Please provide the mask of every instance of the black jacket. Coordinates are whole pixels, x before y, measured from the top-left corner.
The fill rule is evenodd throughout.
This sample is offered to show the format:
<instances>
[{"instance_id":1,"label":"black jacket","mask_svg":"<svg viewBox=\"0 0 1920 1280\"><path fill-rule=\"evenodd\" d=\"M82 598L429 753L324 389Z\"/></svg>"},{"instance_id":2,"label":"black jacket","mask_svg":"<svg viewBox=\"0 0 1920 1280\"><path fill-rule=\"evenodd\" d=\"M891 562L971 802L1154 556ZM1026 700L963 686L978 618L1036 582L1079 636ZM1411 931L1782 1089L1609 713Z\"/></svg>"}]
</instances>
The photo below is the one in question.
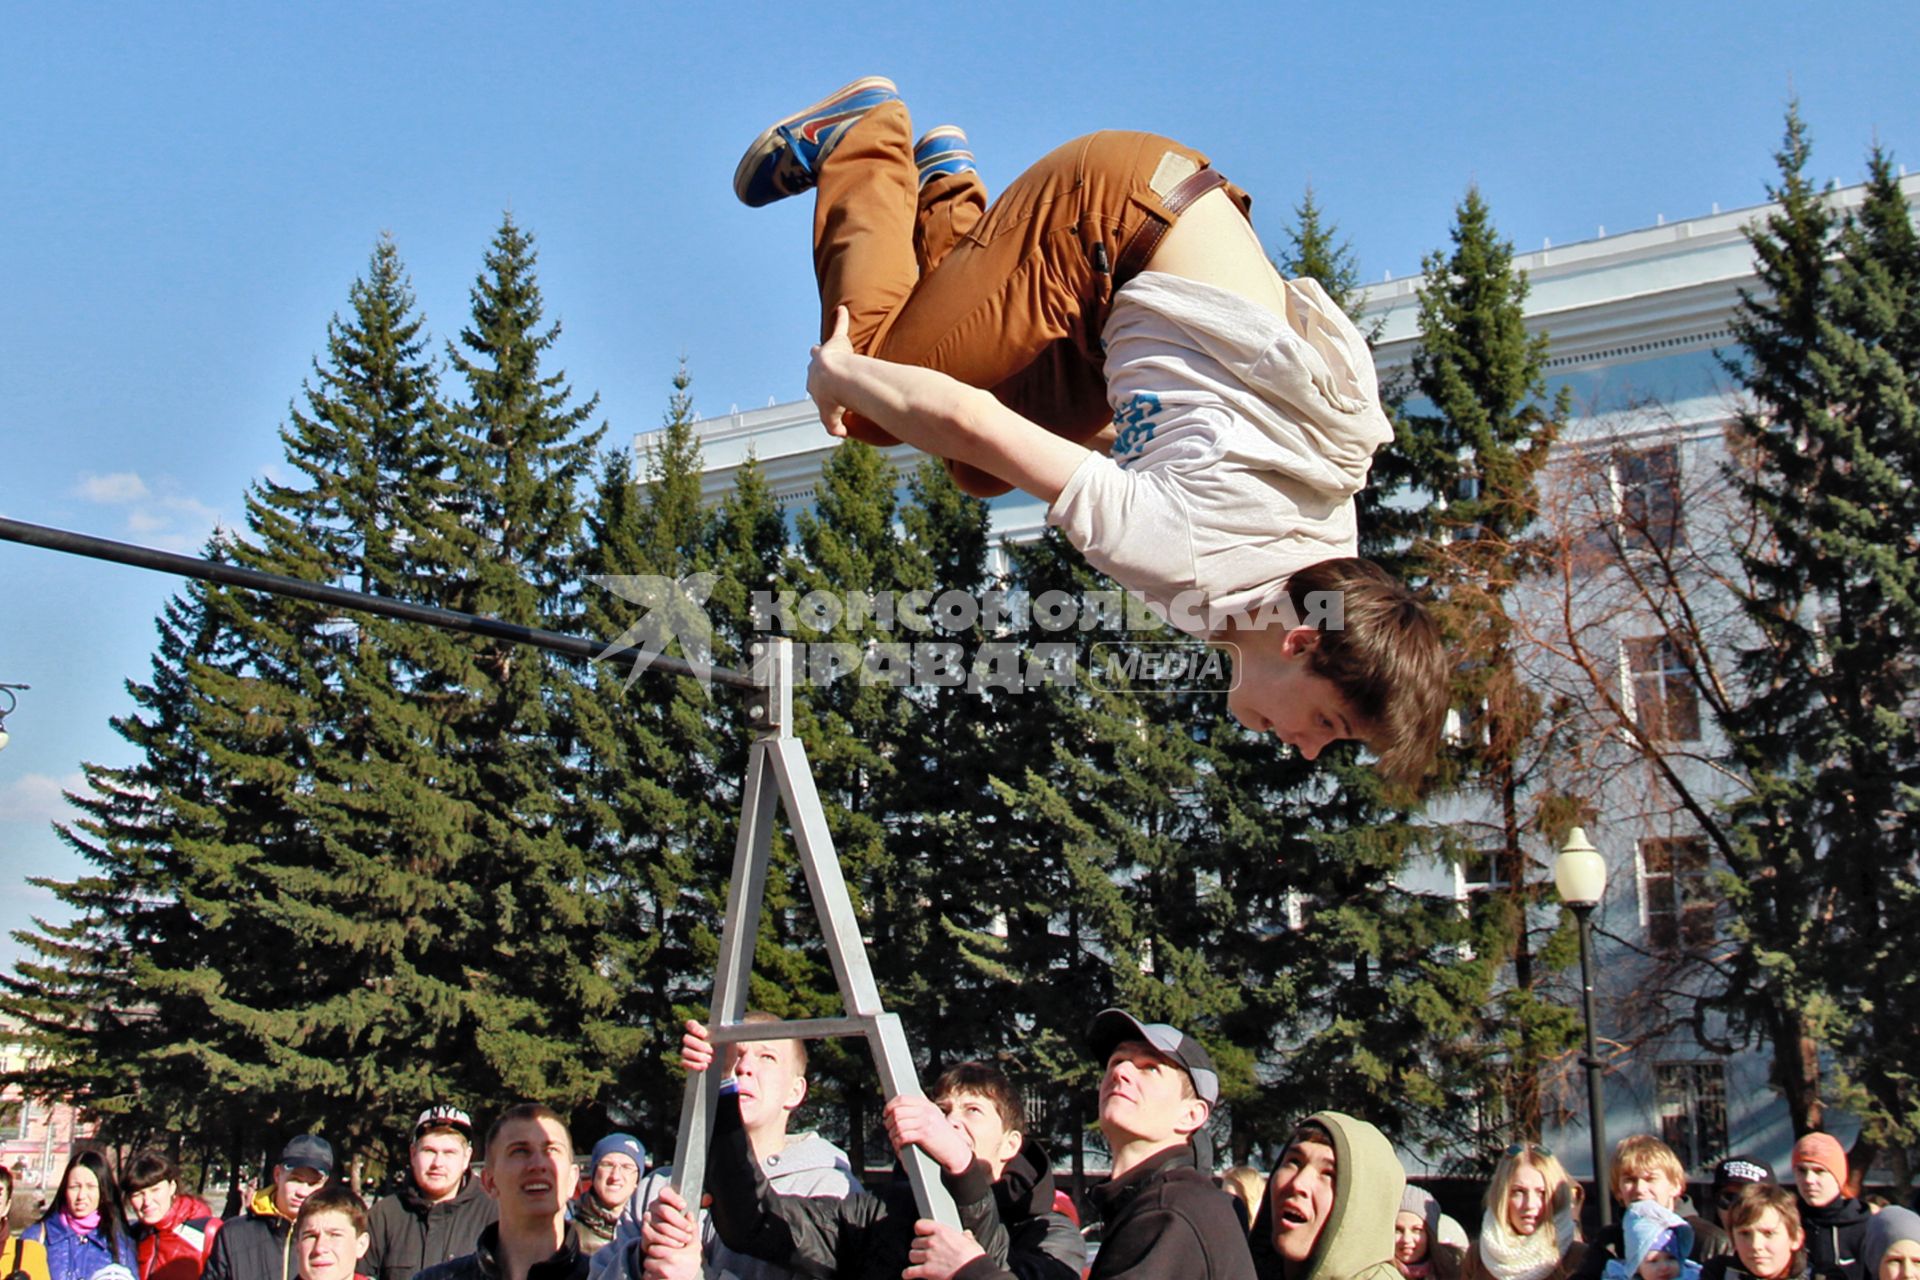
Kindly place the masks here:
<instances>
[{"instance_id":1,"label":"black jacket","mask_svg":"<svg viewBox=\"0 0 1920 1280\"><path fill-rule=\"evenodd\" d=\"M1104 1223L1104 1232L1091 1275L1098 1280L1254 1280L1255 1272L1246 1234L1226 1194L1217 1188L1209 1175L1194 1166L1191 1149L1184 1144L1171 1148L1117 1179L1096 1187L1090 1195Z\"/></svg>"},{"instance_id":2,"label":"black jacket","mask_svg":"<svg viewBox=\"0 0 1920 1280\"><path fill-rule=\"evenodd\" d=\"M257 1195L243 1218L225 1223L217 1236L202 1275L202 1280L297 1280L297 1262L292 1255L290 1236L291 1222L272 1207L271 1190L267 1189L262 1195Z\"/></svg>"},{"instance_id":3,"label":"black jacket","mask_svg":"<svg viewBox=\"0 0 1920 1280\"><path fill-rule=\"evenodd\" d=\"M783 1195L773 1191L753 1154L740 1118L737 1095L723 1090L717 1107L714 1134L708 1157L705 1190L712 1199L707 1211L721 1241L733 1250L809 1275L847 1280L896 1280L907 1266L917 1211L910 1185L900 1180L876 1194L856 1191L843 1199ZM992 1187L986 1167L976 1159L961 1176L942 1175L959 1211L960 1222L996 1260L1006 1257L1007 1237L995 1211Z\"/></svg>"},{"instance_id":4,"label":"black jacket","mask_svg":"<svg viewBox=\"0 0 1920 1280\"><path fill-rule=\"evenodd\" d=\"M498 1225L496 1221L482 1230L473 1252L419 1272L419 1280L502 1280L503 1275L498 1254ZM530 1267L527 1280L586 1280L589 1267L588 1255L580 1252L576 1230L568 1222L561 1246L551 1257Z\"/></svg>"},{"instance_id":5,"label":"black jacket","mask_svg":"<svg viewBox=\"0 0 1920 1280\"><path fill-rule=\"evenodd\" d=\"M1862 1201L1842 1195L1822 1207L1814 1208L1801 1201L1799 1207L1805 1236L1809 1270L1816 1280L1867 1280L1861 1255L1863 1239L1872 1218L1871 1212Z\"/></svg>"},{"instance_id":6,"label":"black jacket","mask_svg":"<svg viewBox=\"0 0 1920 1280\"><path fill-rule=\"evenodd\" d=\"M370 1248L359 1270L374 1280L407 1280L423 1270L473 1253L483 1229L498 1219L497 1203L487 1195L476 1177L469 1173L459 1191L447 1201L429 1205L410 1175L399 1191L377 1200L369 1214Z\"/></svg>"},{"instance_id":7,"label":"black jacket","mask_svg":"<svg viewBox=\"0 0 1920 1280\"><path fill-rule=\"evenodd\" d=\"M1008 1235L1007 1260L1003 1266L984 1256L957 1271L953 1280L1079 1280L1085 1266L1086 1250L1084 1238L1065 1216L1053 1211L1055 1189L1050 1160L1042 1148L1026 1142L993 1185L995 1210Z\"/></svg>"}]
</instances>

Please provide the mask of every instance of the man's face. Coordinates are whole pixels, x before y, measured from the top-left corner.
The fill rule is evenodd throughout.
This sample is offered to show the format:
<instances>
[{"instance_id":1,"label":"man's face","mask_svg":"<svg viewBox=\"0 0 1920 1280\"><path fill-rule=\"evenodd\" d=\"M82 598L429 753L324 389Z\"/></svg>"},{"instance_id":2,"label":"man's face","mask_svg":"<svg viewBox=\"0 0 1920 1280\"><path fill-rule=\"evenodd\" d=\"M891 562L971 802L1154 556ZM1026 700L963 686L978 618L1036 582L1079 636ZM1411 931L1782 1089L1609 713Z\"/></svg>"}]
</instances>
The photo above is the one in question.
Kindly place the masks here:
<instances>
[{"instance_id":1,"label":"man's face","mask_svg":"<svg viewBox=\"0 0 1920 1280\"><path fill-rule=\"evenodd\" d=\"M273 1171L273 1198L277 1211L290 1220L296 1217L300 1208L308 1197L325 1183L327 1176L314 1168L292 1168L276 1165Z\"/></svg>"},{"instance_id":2,"label":"man's face","mask_svg":"<svg viewBox=\"0 0 1920 1280\"><path fill-rule=\"evenodd\" d=\"M1117 1046L1109 1058L1099 1089L1099 1122L1111 1145L1130 1139L1161 1142L1184 1138L1205 1123L1208 1105L1191 1094L1191 1080L1182 1066L1143 1041L1127 1041Z\"/></svg>"},{"instance_id":3,"label":"man's face","mask_svg":"<svg viewBox=\"0 0 1920 1280\"><path fill-rule=\"evenodd\" d=\"M370 1236L356 1231L350 1218L344 1213L326 1211L313 1214L301 1225L294 1244L300 1280L351 1280L359 1260L369 1251Z\"/></svg>"},{"instance_id":4,"label":"man's face","mask_svg":"<svg viewBox=\"0 0 1920 1280\"><path fill-rule=\"evenodd\" d=\"M411 1148L410 1165L415 1182L428 1201L437 1202L456 1194L471 1163L471 1144L463 1135L449 1131L426 1133L416 1139Z\"/></svg>"},{"instance_id":5,"label":"man's face","mask_svg":"<svg viewBox=\"0 0 1920 1280\"><path fill-rule=\"evenodd\" d=\"M975 1156L987 1165L995 1181L999 1180L1007 1164L1020 1149L1022 1138L1018 1132L1007 1129L999 1109L992 1100L976 1093L956 1091L937 1100L937 1104L957 1129L965 1135Z\"/></svg>"},{"instance_id":6,"label":"man's face","mask_svg":"<svg viewBox=\"0 0 1920 1280\"><path fill-rule=\"evenodd\" d=\"M481 1177L484 1188L497 1200L502 1216L522 1219L551 1216L557 1220L578 1186L570 1137L557 1122L543 1117L511 1121L500 1130L495 1143L498 1153L490 1146Z\"/></svg>"},{"instance_id":7,"label":"man's face","mask_svg":"<svg viewBox=\"0 0 1920 1280\"><path fill-rule=\"evenodd\" d=\"M1653 1201L1669 1211L1673 1210L1683 1190L1682 1186L1674 1181L1664 1169L1647 1168L1624 1172L1618 1177L1619 1197L1622 1203L1628 1205L1643 1201Z\"/></svg>"},{"instance_id":8,"label":"man's face","mask_svg":"<svg viewBox=\"0 0 1920 1280\"><path fill-rule=\"evenodd\" d=\"M1837 1177L1823 1165L1807 1163L1794 1165L1794 1173L1801 1197L1809 1206L1822 1207L1830 1203L1838 1197L1841 1189Z\"/></svg>"},{"instance_id":9,"label":"man's face","mask_svg":"<svg viewBox=\"0 0 1920 1280\"><path fill-rule=\"evenodd\" d=\"M1777 1210L1767 1207L1751 1222L1732 1231L1735 1249L1745 1269L1759 1280L1776 1280L1785 1275L1791 1264L1792 1256L1803 1244L1803 1233L1789 1231L1785 1222Z\"/></svg>"},{"instance_id":10,"label":"man's face","mask_svg":"<svg viewBox=\"0 0 1920 1280\"><path fill-rule=\"evenodd\" d=\"M1920 1243L1912 1240L1899 1240L1890 1244L1883 1255L1876 1280L1920 1280Z\"/></svg>"},{"instance_id":11,"label":"man's face","mask_svg":"<svg viewBox=\"0 0 1920 1280\"><path fill-rule=\"evenodd\" d=\"M300 1264L300 1280L352 1280L355 1267L367 1254L367 1245L372 1245L372 1237L353 1230L353 1220L343 1213L316 1213L300 1225L300 1236L294 1237L294 1255Z\"/></svg>"},{"instance_id":12,"label":"man's face","mask_svg":"<svg viewBox=\"0 0 1920 1280\"><path fill-rule=\"evenodd\" d=\"M1311 761L1331 743L1360 737L1364 729L1331 681L1310 671L1308 657L1320 634L1304 627L1285 632L1275 628L1236 634L1232 641L1239 649L1235 687L1228 693L1228 709L1243 726L1256 732L1271 732Z\"/></svg>"},{"instance_id":13,"label":"man's face","mask_svg":"<svg viewBox=\"0 0 1920 1280\"><path fill-rule=\"evenodd\" d=\"M1537 1230L1545 1214L1547 1186L1543 1171L1530 1165L1522 1164L1516 1167L1509 1189L1506 1208L1509 1228L1517 1235L1530 1236Z\"/></svg>"},{"instance_id":14,"label":"man's face","mask_svg":"<svg viewBox=\"0 0 1920 1280\"><path fill-rule=\"evenodd\" d=\"M1337 1187L1337 1159L1333 1147L1317 1141L1305 1140L1289 1145L1269 1182L1269 1201L1272 1211L1272 1244L1283 1260L1296 1265L1307 1262L1332 1211Z\"/></svg>"},{"instance_id":15,"label":"man's face","mask_svg":"<svg viewBox=\"0 0 1920 1280\"><path fill-rule=\"evenodd\" d=\"M784 1041L746 1041L733 1046L729 1071L738 1084L742 1123L749 1132L784 1126L787 1117L806 1097L806 1081L799 1071L791 1043Z\"/></svg>"},{"instance_id":16,"label":"man's face","mask_svg":"<svg viewBox=\"0 0 1920 1280\"><path fill-rule=\"evenodd\" d=\"M163 1221L172 1207L177 1188L171 1180L164 1179L159 1182L129 1193L128 1199L129 1205L139 1221L149 1226L156 1226Z\"/></svg>"},{"instance_id":17,"label":"man's face","mask_svg":"<svg viewBox=\"0 0 1920 1280\"><path fill-rule=\"evenodd\" d=\"M631 1157L619 1152L611 1152L601 1158L594 1168L591 1186L596 1199L607 1209L616 1210L624 1206L637 1188L640 1172L638 1165Z\"/></svg>"},{"instance_id":18,"label":"man's face","mask_svg":"<svg viewBox=\"0 0 1920 1280\"><path fill-rule=\"evenodd\" d=\"M1426 1225L1423 1216L1403 1210L1397 1213L1395 1224L1395 1260L1405 1265L1418 1264L1426 1255L1427 1250Z\"/></svg>"}]
</instances>

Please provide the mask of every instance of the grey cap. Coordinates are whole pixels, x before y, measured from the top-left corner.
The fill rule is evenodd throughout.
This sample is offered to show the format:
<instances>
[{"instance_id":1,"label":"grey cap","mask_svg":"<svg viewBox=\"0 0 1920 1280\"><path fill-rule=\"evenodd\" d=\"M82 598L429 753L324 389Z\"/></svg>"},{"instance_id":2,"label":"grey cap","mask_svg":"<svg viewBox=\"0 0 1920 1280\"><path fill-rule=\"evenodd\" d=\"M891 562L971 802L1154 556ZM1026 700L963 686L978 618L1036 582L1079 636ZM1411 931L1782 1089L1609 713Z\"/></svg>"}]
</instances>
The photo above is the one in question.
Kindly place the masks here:
<instances>
[{"instance_id":1,"label":"grey cap","mask_svg":"<svg viewBox=\"0 0 1920 1280\"><path fill-rule=\"evenodd\" d=\"M281 1168L290 1169L310 1168L318 1172L325 1178L331 1176L334 1165L334 1155L330 1144L323 1138L310 1134L296 1137L287 1143L276 1162Z\"/></svg>"},{"instance_id":2,"label":"grey cap","mask_svg":"<svg viewBox=\"0 0 1920 1280\"><path fill-rule=\"evenodd\" d=\"M1218 1074L1210 1057L1200 1042L1165 1023L1144 1024L1123 1010L1111 1008L1099 1013L1088 1028L1088 1044L1096 1059L1104 1063L1120 1044L1131 1040L1146 1043L1179 1064L1189 1075L1196 1094L1210 1106L1217 1103L1219 1095Z\"/></svg>"}]
</instances>

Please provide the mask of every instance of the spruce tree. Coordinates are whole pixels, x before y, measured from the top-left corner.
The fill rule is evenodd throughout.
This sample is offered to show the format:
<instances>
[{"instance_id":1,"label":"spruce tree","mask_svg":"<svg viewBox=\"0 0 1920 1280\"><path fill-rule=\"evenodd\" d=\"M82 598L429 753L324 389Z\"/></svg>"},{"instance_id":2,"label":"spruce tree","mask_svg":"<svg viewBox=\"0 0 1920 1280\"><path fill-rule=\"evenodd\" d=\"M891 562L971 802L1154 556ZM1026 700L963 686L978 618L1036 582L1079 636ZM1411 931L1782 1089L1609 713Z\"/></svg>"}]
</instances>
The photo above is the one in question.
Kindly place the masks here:
<instances>
[{"instance_id":1,"label":"spruce tree","mask_svg":"<svg viewBox=\"0 0 1920 1280\"><path fill-rule=\"evenodd\" d=\"M464 909L458 932L441 940L466 975L442 1042L466 1094L542 1100L565 1109L587 1105L600 1097L638 1042L615 1018L616 992L600 962L608 914L587 842L571 819L578 807L554 787L563 773L565 708L576 670L542 651L472 636L423 636L415 690L431 720L432 741L439 757L438 792L453 814L443 848ZM603 428L587 431L598 397L575 404L564 374L542 368L561 331L545 325L533 240L508 216L496 234L471 294L472 316L448 359L465 384L466 399L449 413L450 487L409 547L409 570L434 586L438 604L534 626L577 631L582 591L574 558L585 488Z\"/></svg>"},{"instance_id":2,"label":"spruce tree","mask_svg":"<svg viewBox=\"0 0 1920 1280\"><path fill-rule=\"evenodd\" d=\"M1744 558L1753 589L1741 602L1752 631L1740 654L1743 693L1721 716L1751 786L1729 809L1736 830L1727 848L1735 948L1722 1008L1735 1035L1759 1032L1773 1047L1773 1074L1797 1133L1821 1127L1828 1095L1821 1078L1819 1043L1850 1043L1883 1133L1895 1137L1911 1124L1913 1094L1877 1067L1861 1033L1828 1021L1836 999L1874 1025L1887 969L1877 962L1882 926L1912 871L1905 821L1916 780L1914 610L1915 474L1913 236L1910 214L1882 158L1860 216L1844 221L1805 175L1811 147L1796 107L1789 110L1774 196L1780 208L1750 230L1760 287L1744 296L1733 326L1743 350L1728 365L1751 399L1737 426L1758 464L1738 482L1767 538Z\"/></svg>"},{"instance_id":3,"label":"spruce tree","mask_svg":"<svg viewBox=\"0 0 1920 1280\"><path fill-rule=\"evenodd\" d=\"M1473 950L1486 980L1485 1018L1467 1039L1481 1043L1485 1101L1510 1107L1503 1123L1514 1136L1537 1137L1542 1113L1541 1063L1570 1045L1575 1027L1570 1010L1542 998L1541 981L1566 955L1564 942L1544 951L1536 940L1533 908L1540 897L1541 875L1529 850L1564 824L1564 800L1549 783L1560 719L1523 677L1515 630L1516 588L1542 564L1537 479L1567 413L1566 395L1549 396L1543 374L1549 339L1525 331L1523 306L1528 287L1478 190L1471 188L1457 209L1451 251L1427 256L1419 302L1419 344L1412 364L1420 404L1402 416L1386 483L1415 491L1426 503L1382 530L1413 535L1406 567L1435 590L1447 646L1460 657L1452 702L1463 710L1461 730L1442 757L1435 786L1470 786L1475 800L1438 811L1432 846L1494 887L1473 906Z\"/></svg>"},{"instance_id":4,"label":"spruce tree","mask_svg":"<svg viewBox=\"0 0 1920 1280\"><path fill-rule=\"evenodd\" d=\"M618 1123L641 1128L655 1144L670 1140L676 1120L677 1080L666 1064L678 1049L679 1004L711 974L712 953L702 955L695 939L711 926L714 885L724 885L737 812L725 800L737 792L737 778L723 777L725 721L739 710L733 699L711 700L696 680L617 660L595 664L590 677L569 686L568 733L573 748L566 790L575 800L575 839L591 850L596 876L609 903L603 960L620 995L618 1020L636 1034L636 1049L615 1065L621 1074L608 1095ZM604 455L578 558L583 579L594 583L583 596L586 627L608 643L624 635L638 611L602 577L658 576L680 581L710 569L714 518L700 503L701 461L685 367L676 375L662 429L650 439L637 473L634 456L622 450Z\"/></svg>"}]
</instances>

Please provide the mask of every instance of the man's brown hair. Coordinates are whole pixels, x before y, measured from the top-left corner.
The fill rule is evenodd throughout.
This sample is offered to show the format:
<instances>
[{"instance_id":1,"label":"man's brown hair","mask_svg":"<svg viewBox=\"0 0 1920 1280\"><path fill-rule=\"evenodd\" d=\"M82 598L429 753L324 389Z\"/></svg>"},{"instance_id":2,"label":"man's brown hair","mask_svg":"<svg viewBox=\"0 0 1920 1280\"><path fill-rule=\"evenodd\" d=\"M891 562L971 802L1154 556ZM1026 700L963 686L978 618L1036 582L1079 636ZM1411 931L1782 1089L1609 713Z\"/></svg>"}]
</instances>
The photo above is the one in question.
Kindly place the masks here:
<instances>
[{"instance_id":1,"label":"man's brown hair","mask_svg":"<svg viewBox=\"0 0 1920 1280\"><path fill-rule=\"evenodd\" d=\"M1786 1188L1775 1184L1752 1183L1742 1186L1722 1214L1722 1224L1729 1234L1740 1228L1751 1226L1770 1208L1777 1212L1790 1236L1803 1236L1804 1232L1795 1194Z\"/></svg>"},{"instance_id":2,"label":"man's brown hair","mask_svg":"<svg viewBox=\"0 0 1920 1280\"><path fill-rule=\"evenodd\" d=\"M1285 588L1296 619L1314 618L1308 596L1334 592L1342 600L1341 626L1323 629L1308 657L1308 670L1332 683L1348 707L1363 723L1355 727L1378 757L1377 771L1393 787L1412 788L1426 775L1439 748L1448 708L1449 664L1439 625L1418 594L1370 560L1346 556L1317 562L1293 574Z\"/></svg>"},{"instance_id":3,"label":"man's brown hair","mask_svg":"<svg viewBox=\"0 0 1920 1280\"><path fill-rule=\"evenodd\" d=\"M1005 1074L990 1064L978 1060L958 1063L948 1068L937 1078L929 1092L930 1100L939 1105L953 1094L964 1093L984 1098L992 1103L999 1114L1004 1130L1015 1133L1025 1133L1024 1108L1017 1088Z\"/></svg>"},{"instance_id":4,"label":"man's brown hair","mask_svg":"<svg viewBox=\"0 0 1920 1280\"><path fill-rule=\"evenodd\" d=\"M552 1108L544 1104L529 1102L523 1102L506 1109L493 1122L486 1134L485 1155L489 1162L494 1160L496 1153L494 1148L499 1135L508 1124L520 1121L552 1120L566 1137L570 1155L572 1151L571 1134L564 1119Z\"/></svg>"},{"instance_id":5,"label":"man's brown hair","mask_svg":"<svg viewBox=\"0 0 1920 1280\"><path fill-rule=\"evenodd\" d=\"M342 1214L348 1218L357 1237L369 1234L369 1215L365 1204L349 1185L338 1181L330 1181L307 1197L296 1217L292 1230L293 1237L297 1240L305 1223L314 1216L329 1212Z\"/></svg>"}]
</instances>

